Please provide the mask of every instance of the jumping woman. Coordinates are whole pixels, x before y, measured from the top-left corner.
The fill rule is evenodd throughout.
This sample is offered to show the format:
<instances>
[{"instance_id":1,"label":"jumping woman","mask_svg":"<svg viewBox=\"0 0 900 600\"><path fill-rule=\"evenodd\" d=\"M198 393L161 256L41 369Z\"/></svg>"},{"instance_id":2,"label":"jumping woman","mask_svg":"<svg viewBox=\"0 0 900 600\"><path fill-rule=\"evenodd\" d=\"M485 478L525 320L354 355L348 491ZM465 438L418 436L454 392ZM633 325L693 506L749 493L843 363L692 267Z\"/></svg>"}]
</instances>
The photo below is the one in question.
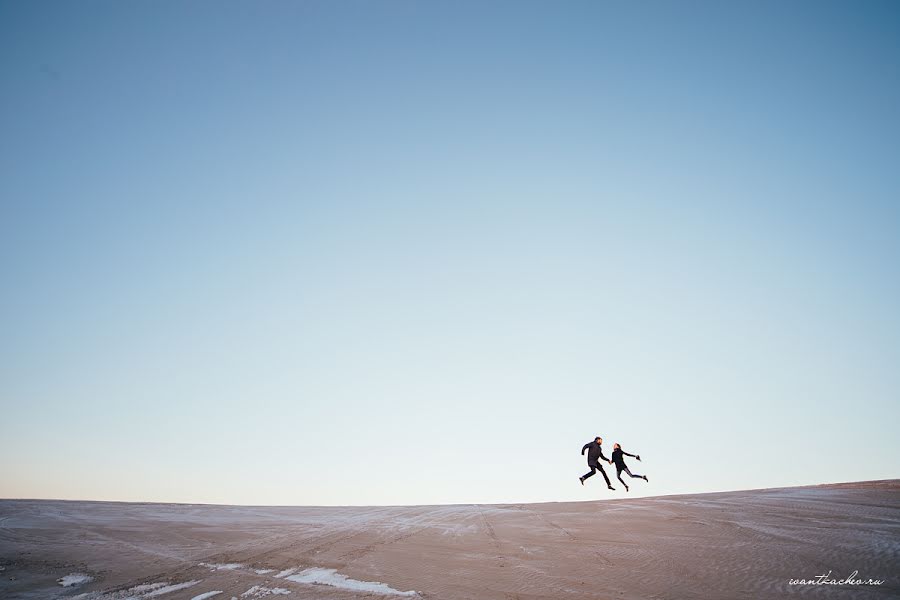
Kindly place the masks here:
<instances>
[{"instance_id":1,"label":"jumping woman","mask_svg":"<svg viewBox=\"0 0 900 600\"><path fill-rule=\"evenodd\" d=\"M625 471L631 478L641 478L648 482L647 476L643 475L633 474L626 465L624 461L624 456L635 457L639 462L641 459L639 455L630 454L623 451L618 443L615 443L611 461L615 463L617 471L617 477L621 483L625 486L626 492L629 490L629 487L621 477L622 471Z\"/></svg>"}]
</instances>

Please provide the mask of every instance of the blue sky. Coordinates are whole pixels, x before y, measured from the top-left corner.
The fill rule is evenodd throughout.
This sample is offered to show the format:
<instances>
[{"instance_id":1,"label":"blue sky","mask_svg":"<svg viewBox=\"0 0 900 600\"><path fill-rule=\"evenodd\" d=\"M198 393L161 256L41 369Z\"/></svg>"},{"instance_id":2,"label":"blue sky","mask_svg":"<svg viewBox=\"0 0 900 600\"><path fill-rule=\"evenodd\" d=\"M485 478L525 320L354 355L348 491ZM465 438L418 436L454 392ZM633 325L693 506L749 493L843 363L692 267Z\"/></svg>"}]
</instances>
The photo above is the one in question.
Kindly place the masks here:
<instances>
[{"instance_id":1,"label":"blue sky","mask_svg":"<svg viewBox=\"0 0 900 600\"><path fill-rule=\"evenodd\" d=\"M681 493L899 477L900 365L900 180L900 16L894 3L585 3L313 2L223 3L5 2L0 5L0 445L0 496L272 504L389 504L566 500L617 497L593 479L582 489L580 446L598 434L642 455L651 483L635 482L631 495Z\"/></svg>"}]
</instances>

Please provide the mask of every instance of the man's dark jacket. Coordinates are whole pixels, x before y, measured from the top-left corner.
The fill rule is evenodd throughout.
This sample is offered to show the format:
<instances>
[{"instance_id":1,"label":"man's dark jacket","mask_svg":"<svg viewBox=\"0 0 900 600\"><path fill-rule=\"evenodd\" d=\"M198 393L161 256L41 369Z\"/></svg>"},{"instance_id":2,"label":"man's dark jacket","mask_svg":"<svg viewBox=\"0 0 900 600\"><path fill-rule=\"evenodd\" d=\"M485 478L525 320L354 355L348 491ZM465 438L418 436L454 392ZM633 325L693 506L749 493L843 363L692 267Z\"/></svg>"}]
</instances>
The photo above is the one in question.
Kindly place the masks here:
<instances>
[{"instance_id":1,"label":"man's dark jacket","mask_svg":"<svg viewBox=\"0 0 900 600\"><path fill-rule=\"evenodd\" d=\"M588 455L587 460L588 464L597 463L598 458L608 462L608 459L603 454L601 445L595 441L593 441L584 445L581 452L583 456L586 450L588 450Z\"/></svg>"}]
</instances>

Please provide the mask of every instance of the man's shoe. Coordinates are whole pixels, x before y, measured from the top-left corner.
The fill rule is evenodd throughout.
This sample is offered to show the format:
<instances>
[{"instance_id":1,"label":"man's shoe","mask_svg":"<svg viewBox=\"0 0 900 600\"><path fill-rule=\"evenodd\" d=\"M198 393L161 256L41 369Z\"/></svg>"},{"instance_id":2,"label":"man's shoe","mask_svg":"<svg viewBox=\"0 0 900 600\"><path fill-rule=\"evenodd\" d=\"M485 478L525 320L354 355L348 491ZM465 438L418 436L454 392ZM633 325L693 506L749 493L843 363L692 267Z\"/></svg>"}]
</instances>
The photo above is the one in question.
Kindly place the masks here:
<instances>
[{"instance_id":1,"label":"man's shoe","mask_svg":"<svg viewBox=\"0 0 900 600\"><path fill-rule=\"evenodd\" d=\"M649 482L649 480L647 476L645 476L647 475L643 476L644 480L647 482Z\"/></svg>"},{"instance_id":2,"label":"man's shoe","mask_svg":"<svg viewBox=\"0 0 900 600\"><path fill-rule=\"evenodd\" d=\"M615 488L613 486L609 485L608 488L609 490L613 490L614 492Z\"/></svg>"},{"instance_id":3,"label":"man's shoe","mask_svg":"<svg viewBox=\"0 0 900 600\"><path fill-rule=\"evenodd\" d=\"M583 477L579 477L579 480L582 486L584 485L584 481Z\"/></svg>"}]
</instances>

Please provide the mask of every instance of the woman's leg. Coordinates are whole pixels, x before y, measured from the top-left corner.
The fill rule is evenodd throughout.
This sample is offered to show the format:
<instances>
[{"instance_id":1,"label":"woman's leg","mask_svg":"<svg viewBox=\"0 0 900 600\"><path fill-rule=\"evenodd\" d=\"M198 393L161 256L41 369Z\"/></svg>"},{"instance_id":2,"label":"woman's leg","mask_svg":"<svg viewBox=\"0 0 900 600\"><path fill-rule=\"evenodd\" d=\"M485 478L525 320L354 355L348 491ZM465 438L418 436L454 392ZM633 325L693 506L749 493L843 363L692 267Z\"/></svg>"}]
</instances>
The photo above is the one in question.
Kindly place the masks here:
<instances>
[{"instance_id":1,"label":"woman's leg","mask_svg":"<svg viewBox=\"0 0 900 600\"><path fill-rule=\"evenodd\" d=\"M644 477L645 476L631 473L630 469L626 466L624 470L630 477L635 478L639 478L643 479Z\"/></svg>"}]
</instances>

